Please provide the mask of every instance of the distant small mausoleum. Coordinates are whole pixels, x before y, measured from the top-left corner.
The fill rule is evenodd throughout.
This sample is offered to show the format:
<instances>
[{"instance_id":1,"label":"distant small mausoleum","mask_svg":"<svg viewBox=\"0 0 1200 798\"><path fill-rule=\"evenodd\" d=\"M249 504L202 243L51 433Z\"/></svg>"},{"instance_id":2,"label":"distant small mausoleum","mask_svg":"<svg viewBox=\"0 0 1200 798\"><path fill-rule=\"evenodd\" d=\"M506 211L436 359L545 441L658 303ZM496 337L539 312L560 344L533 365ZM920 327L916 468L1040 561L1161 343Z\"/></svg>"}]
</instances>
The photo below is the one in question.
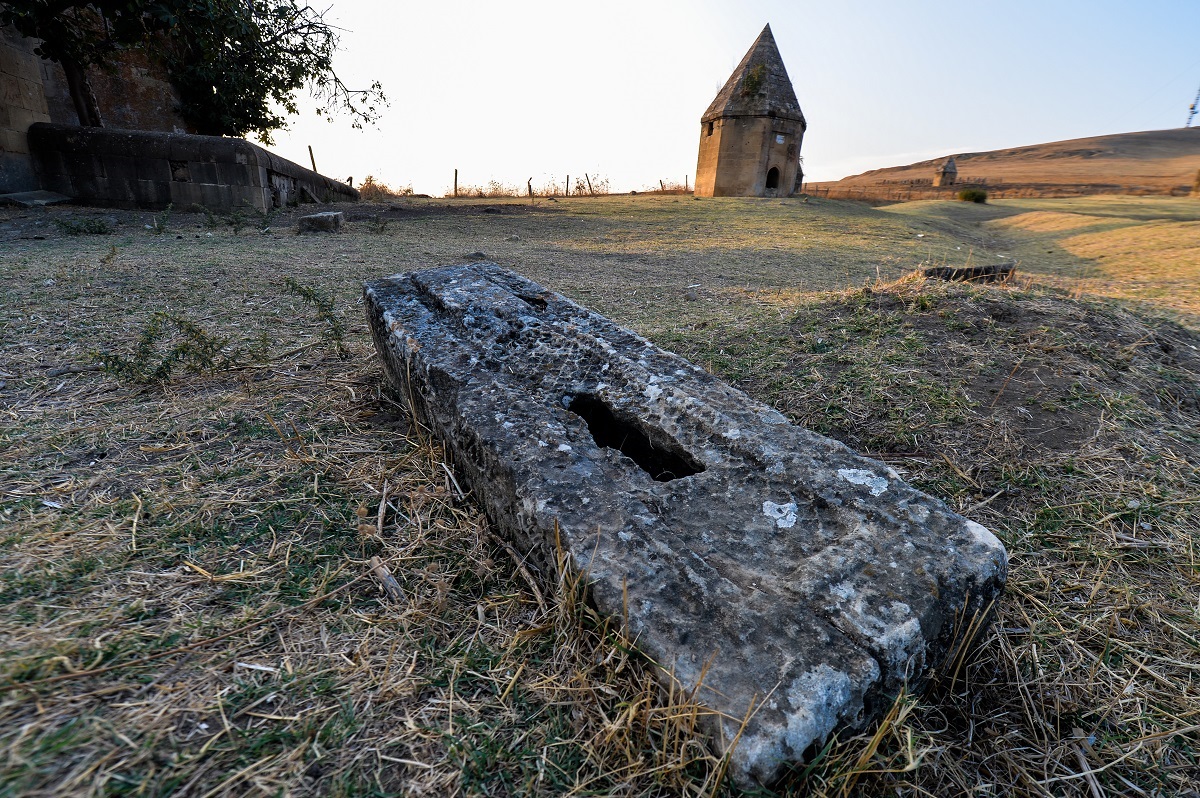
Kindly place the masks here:
<instances>
[{"instance_id":1,"label":"distant small mausoleum","mask_svg":"<svg viewBox=\"0 0 1200 798\"><path fill-rule=\"evenodd\" d=\"M800 164L800 149L807 125L769 25L767 25L703 115L695 183L695 196L787 197L796 192L804 179Z\"/></svg>"},{"instance_id":2,"label":"distant small mausoleum","mask_svg":"<svg viewBox=\"0 0 1200 798\"><path fill-rule=\"evenodd\" d=\"M938 169L935 173L932 186L936 187L953 186L957 180L958 171L955 159L952 155Z\"/></svg>"}]
</instances>

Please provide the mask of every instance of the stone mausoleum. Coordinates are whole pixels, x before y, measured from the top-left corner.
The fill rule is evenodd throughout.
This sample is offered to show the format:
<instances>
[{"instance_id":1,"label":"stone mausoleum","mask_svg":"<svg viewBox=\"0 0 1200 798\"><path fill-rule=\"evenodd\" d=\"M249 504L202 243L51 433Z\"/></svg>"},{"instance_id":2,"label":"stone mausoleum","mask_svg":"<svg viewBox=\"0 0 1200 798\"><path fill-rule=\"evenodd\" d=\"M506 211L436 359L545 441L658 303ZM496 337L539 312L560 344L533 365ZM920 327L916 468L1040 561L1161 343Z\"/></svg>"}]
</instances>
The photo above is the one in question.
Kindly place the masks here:
<instances>
[{"instance_id":1,"label":"stone mausoleum","mask_svg":"<svg viewBox=\"0 0 1200 798\"><path fill-rule=\"evenodd\" d=\"M957 181L958 171L955 159L952 155L938 169L935 173L932 184L935 187L944 187L953 186Z\"/></svg>"},{"instance_id":2,"label":"stone mausoleum","mask_svg":"<svg viewBox=\"0 0 1200 798\"><path fill-rule=\"evenodd\" d=\"M800 164L800 149L807 125L769 25L767 25L703 115L695 184L695 196L787 197L796 192L804 179Z\"/></svg>"}]
</instances>

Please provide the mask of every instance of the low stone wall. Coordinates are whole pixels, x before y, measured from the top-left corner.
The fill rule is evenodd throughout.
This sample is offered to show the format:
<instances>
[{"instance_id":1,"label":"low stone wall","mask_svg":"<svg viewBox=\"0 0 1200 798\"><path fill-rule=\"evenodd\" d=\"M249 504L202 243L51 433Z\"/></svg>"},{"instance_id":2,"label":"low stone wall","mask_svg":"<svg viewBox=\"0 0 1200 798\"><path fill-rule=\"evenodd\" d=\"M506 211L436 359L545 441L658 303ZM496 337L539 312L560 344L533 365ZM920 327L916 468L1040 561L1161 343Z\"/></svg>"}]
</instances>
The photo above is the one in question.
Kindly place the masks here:
<instances>
[{"instance_id":1,"label":"low stone wall","mask_svg":"<svg viewBox=\"0 0 1200 798\"><path fill-rule=\"evenodd\" d=\"M358 191L278 156L242 139L188 134L83 127L38 123L29 127L28 138L42 188L67 195L83 203L112 207L162 208L171 205L181 209L199 205L215 210L227 210L247 205L260 210L308 202L326 202L358 199Z\"/></svg>"}]
</instances>

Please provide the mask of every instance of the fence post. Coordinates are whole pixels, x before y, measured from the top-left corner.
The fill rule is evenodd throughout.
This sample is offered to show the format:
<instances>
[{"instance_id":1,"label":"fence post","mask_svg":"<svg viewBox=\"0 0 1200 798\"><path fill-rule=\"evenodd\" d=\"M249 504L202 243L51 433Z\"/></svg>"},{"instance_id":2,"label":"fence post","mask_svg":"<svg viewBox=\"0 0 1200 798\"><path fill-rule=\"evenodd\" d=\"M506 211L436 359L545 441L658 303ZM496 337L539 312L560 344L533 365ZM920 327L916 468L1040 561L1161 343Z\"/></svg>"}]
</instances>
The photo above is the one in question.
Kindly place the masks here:
<instances>
[{"instance_id":1,"label":"fence post","mask_svg":"<svg viewBox=\"0 0 1200 798\"><path fill-rule=\"evenodd\" d=\"M454 174L453 191L453 195L456 199L458 196L458 171L455 167Z\"/></svg>"},{"instance_id":2,"label":"fence post","mask_svg":"<svg viewBox=\"0 0 1200 798\"><path fill-rule=\"evenodd\" d=\"M527 182L527 188L528 196L532 204L534 199L533 195L532 184L532 178L531 176Z\"/></svg>"},{"instance_id":3,"label":"fence post","mask_svg":"<svg viewBox=\"0 0 1200 798\"><path fill-rule=\"evenodd\" d=\"M590 181L590 176L585 171L585 177L587 181L588 188L590 196L594 196L594 191L592 185Z\"/></svg>"}]
</instances>

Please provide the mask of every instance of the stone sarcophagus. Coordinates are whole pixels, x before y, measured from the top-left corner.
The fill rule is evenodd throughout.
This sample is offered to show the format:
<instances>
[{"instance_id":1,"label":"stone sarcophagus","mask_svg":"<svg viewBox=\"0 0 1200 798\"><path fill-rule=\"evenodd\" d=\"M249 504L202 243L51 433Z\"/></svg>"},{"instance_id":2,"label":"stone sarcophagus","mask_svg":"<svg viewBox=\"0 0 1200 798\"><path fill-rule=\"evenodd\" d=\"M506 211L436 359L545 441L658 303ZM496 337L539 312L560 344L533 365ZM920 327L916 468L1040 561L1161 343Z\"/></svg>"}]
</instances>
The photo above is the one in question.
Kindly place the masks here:
<instances>
[{"instance_id":1,"label":"stone sarcophagus","mask_svg":"<svg viewBox=\"0 0 1200 798\"><path fill-rule=\"evenodd\" d=\"M710 709L709 730L719 751L730 750L730 771L741 784L770 783L790 764L800 763L835 730L858 729L883 712L903 685L915 685L985 619L1006 578L1006 550L989 531L906 484L884 463L858 456L843 444L790 424L782 415L647 340L493 263L478 263L391 276L365 284L370 327L389 378L420 420L441 438L493 522L544 568L553 569L557 545L586 576L596 607L627 622L627 634L658 664L664 684L673 679Z\"/></svg>"}]
</instances>

